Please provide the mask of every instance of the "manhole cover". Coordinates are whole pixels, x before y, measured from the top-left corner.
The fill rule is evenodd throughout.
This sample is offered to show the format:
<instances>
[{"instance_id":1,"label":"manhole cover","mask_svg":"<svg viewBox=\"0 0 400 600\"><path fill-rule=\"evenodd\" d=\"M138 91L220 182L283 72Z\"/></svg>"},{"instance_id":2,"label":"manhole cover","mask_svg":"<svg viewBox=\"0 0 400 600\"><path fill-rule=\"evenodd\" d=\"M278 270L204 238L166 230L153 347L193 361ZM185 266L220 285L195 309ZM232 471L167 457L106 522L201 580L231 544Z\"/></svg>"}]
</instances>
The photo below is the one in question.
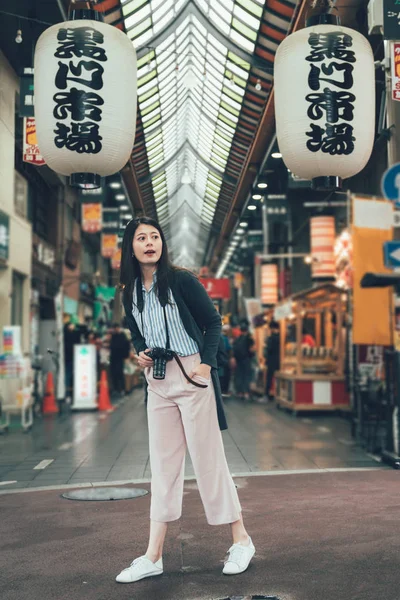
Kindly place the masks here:
<instances>
[{"instance_id":1,"label":"manhole cover","mask_svg":"<svg viewBox=\"0 0 400 600\"><path fill-rule=\"evenodd\" d=\"M255 595L241 595L239 596L233 596L217 599L220 600L281 600L276 596Z\"/></svg>"},{"instance_id":2,"label":"manhole cover","mask_svg":"<svg viewBox=\"0 0 400 600\"><path fill-rule=\"evenodd\" d=\"M98 488L87 488L69 491L62 494L63 498L71 500L86 501L106 501L132 499L143 496L149 493L147 490L138 488L129 488L107 487L100 487Z\"/></svg>"}]
</instances>

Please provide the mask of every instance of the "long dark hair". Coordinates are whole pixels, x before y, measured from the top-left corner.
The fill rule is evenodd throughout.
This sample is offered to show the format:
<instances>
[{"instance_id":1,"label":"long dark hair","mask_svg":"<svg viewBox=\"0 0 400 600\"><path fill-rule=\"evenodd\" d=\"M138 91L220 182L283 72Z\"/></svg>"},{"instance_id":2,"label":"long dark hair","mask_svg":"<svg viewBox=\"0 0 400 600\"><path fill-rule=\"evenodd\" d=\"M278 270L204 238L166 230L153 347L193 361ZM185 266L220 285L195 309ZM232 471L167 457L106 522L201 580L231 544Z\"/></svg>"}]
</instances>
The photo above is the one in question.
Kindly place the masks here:
<instances>
[{"instance_id":1,"label":"long dark hair","mask_svg":"<svg viewBox=\"0 0 400 600\"><path fill-rule=\"evenodd\" d=\"M129 302L133 299L134 286L136 281L137 297L138 307L141 312L143 308L142 283L142 275L139 262L136 257L132 256L133 252L133 248L132 244L136 230L141 224L152 226L159 232L162 242L162 252L159 260L157 264L157 283L156 292L163 307L168 303L168 298L169 282L172 272L177 269L170 261L166 242L164 234L159 224L154 219L147 217L140 217L130 221L125 229L122 244L122 250L120 274L120 283L123 288L124 299Z\"/></svg>"}]
</instances>

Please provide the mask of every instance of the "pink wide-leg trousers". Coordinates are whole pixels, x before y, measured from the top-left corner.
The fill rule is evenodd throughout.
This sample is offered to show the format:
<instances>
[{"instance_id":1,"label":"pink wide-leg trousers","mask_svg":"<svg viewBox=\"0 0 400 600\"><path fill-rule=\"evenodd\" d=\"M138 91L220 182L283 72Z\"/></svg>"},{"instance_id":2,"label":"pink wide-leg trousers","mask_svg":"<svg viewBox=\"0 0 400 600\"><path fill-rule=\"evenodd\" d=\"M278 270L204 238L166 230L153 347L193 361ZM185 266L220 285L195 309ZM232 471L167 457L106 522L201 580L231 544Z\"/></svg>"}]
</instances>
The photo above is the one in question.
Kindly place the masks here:
<instances>
[{"instance_id":1,"label":"pink wide-leg trousers","mask_svg":"<svg viewBox=\"0 0 400 600\"><path fill-rule=\"evenodd\" d=\"M179 519L182 512L184 473L186 448L189 450L207 520L210 525L219 525L235 522L240 518L241 508L236 489L226 461L222 438L218 423L214 390L212 381L197 376L197 382L209 384L206 389L196 387L185 379L176 361L173 360L167 363L165 380L154 380L152 374L152 368L146 368L146 377L148 384L148 401L147 405L149 434L150 460L152 474L150 519L160 522L167 522ZM190 375L191 370L201 362L199 354L181 358L186 371Z\"/></svg>"}]
</instances>

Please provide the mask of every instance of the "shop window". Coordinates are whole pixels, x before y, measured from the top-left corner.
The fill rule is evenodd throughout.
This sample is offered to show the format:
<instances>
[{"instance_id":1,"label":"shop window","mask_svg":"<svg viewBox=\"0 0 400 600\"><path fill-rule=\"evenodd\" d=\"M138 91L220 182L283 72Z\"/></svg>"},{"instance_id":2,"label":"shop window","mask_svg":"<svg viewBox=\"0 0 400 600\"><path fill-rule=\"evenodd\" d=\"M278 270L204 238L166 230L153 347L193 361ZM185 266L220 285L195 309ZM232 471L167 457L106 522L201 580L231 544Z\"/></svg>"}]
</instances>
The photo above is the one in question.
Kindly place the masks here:
<instances>
[{"instance_id":1,"label":"shop window","mask_svg":"<svg viewBox=\"0 0 400 600\"><path fill-rule=\"evenodd\" d=\"M24 218L28 218L28 183L26 179L16 171L14 171L14 208L17 215Z\"/></svg>"},{"instance_id":2,"label":"shop window","mask_svg":"<svg viewBox=\"0 0 400 600\"><path fill-rule=\"evenodd\" d=\"M23 326L23 293L24 283L25 277L19 273L13 270L12 279L12 286L11 309L11 325L16 325Z\"/></svg>"}]
</instances>

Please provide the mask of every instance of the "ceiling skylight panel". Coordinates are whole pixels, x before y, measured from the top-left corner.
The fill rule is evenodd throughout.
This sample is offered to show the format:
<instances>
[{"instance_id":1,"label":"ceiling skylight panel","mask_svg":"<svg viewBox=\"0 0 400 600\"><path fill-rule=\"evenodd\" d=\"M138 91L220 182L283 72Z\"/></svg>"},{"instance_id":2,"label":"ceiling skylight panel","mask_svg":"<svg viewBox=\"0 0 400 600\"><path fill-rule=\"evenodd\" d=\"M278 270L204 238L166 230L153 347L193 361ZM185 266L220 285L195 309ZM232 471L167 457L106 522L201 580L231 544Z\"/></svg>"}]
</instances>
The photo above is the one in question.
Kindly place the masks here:
<instances>
[{"instance_id":1,"label":"ceiling skylight panel","mask_svg":"<svg viewBox=\"0 0 400 600\"><path fill-rule=\"evenodd\" d=\"M138 89L140 89L146 84L150 81L151 81L151 86L152 84L153 86L155 82L151 80L155 80L156 74L157 74L155 69L150 72L151 73L146 73L142 78L138 79L137 84Z\"/></svg>"},{"instance_id":2,"label":"ceiling skylight panel","mask_svg":"<svg viewBox=\"0 0 400 600\"><path fill-rule=\"evenodd\" d=\"M234 42L235 42L242 47L248 51L252 53L254 52L255 44L239 33L239 32L232 28L230 36ZM254 42L256 38L257 37L255 33Z\"/></svg>"},{"instance_id":3,"label":"ceiling skylight panel","mask_svg":"<svg viewBox=\"0 0 400 600\"><path fill-rule=\"evenodd\" d=\"M129 16L125 18L125 24L126 30L129 30L135 23L140 24L146 17L150 17L151 13L150 6L147 4Z\"/></svg>"},{"instance_id":4,"label":"ceiling skylight panel","mask_svg":"<svg viewBox=\"0 0 400 600\"><path fill-rule=\"evenodd\" d=\"M187 0L177 0L175 3L175 14L179 12L182 7L189 1Z\"/></svg>"},{"instance_id":5,"label":"ceiling skylight panel","mask_svg":"<svg viewBox=\"0 0 400 600\"><path fill-rule=\"evenodd\" d=\"M244 82L248 80L249 74L249 70L246 70L242 68L238 65L228 60L227 59L226 68L227 72L235 74L234 75L235 83L238 79L238 78L242 79Z\"/></svg>"},{"instance_id":6,"label":"ceiling skylight panel","mask_svg":"<svg viewBox=\"0 0 400 600\"><path fill-rule=\"evenodd\" d=\"M164 68L158 74L160 90L163 87L164 83L168 83L168 78L170 78L175 71L175 67L174 63L171 63L171 64Z\"/></svg>"},{"instance_id":7,"label":"ceiling skylight panel","mask_svg":"<svg viewBox=\"0 0 400 600\"><path fill-rule=\"evenodd\" d=\"M221 118L222 116L226 117L227 120L228 118L228 122L232 123L232 127L234 127L235 129L238 119L239 118L235 115L234 115L221 106L220 107L220 114Z\"/></svg>"},{"instance_id":8,"label":"ceiling skylight panel","mask_svg":"<svg viewBox=\"0 0 400 600\"><path fill-rule=\"evenodd\" d=\"M228 36L230 32L230 24L219 15L213 10L211 9L209 14L210 18L219 30L223 33ZM229 16L229 21L230 19L230 14Z\"/></svg>"},{"instance_id":9,"label":"ceiling skylight panel","mask_svg":"<svg viewBox=\"0 0 400 600\"><path fill-rule=\"evenodd\" d=\"M150 113L154 110L160 107L160 102L157 98L156 100L154 97L148 101L144 103L140 106L141 112L142 117Z\"/></svg>"},{"instance_id":10,"label":"ceiling skylight panel","mask_svg":"<svg viewBox=\"0 0 400 600\"><path fill-rule=\"evenodd\" d=\"M143 84L140 87L138 81L138 97L140 98L154 88L157 88L157 80L158 79L154 78Z\"/></svg>"},{"instance_id":11,"label":"ceiling skylight panel","mask_svg":"<svg viewBox=\"0 0 400 600\"><path fill-rule=\"evenodd\" d=\"M150 108L145 111L142 112L142 119L143 123L145 123L152 119L152 118L158 114L160 114L160 104L161 103L157 102L155 107L153 104Z\"/></svg>"},{"instance_id":12,"label":"ceiling skylight panel","mask_svg":"<svg viewBox=\"0 0 400 600\"><path fill-rule=\"evenodd\" d=\"M137 23L136 19L135 22L138 24L128 29L127 27L127 32L130 38L134 40L137 38L152 26L151 16L138 23Z\"/></svg>"},{"instance_id":13,"label":"ceiling skylight panel","mask_svg":"<svg viewBox=\"0 0 400 600\"><path fill-rule=\"evenodd\" d=\"M260 19L253 16L248 12L242 8L237 4L236 4L233 11L234 16L236 17L247 26L256 32L258 32L259 27L260 23Z\"/></svg>"},{"instance_id":14,"label":"ceiling skylight panel","mask_svg":"<svg viewBox=\"0 0 400 600\"><path fill-rule=\"evenodd\" d=\"M163 57L157 57L157 63L158 69L159 71L167 67L172 63L176 63L176 58L175 53L169 53L171 54L164 53Z\"/></svg>"},{"instance_id":15,"label":"ceiling skylight panel","mask_svg":"<svg viewBox=\"0 0 400 600\"><path fill-rule=\"evenodd\" d=\"M139 103L145 102L146 100L150 99L156 95L157 93L158 95L158 87L157 85L152 87L145 93L138 95L138 99Z\"/></svg>"},{"instance_id":16,"label":"ceiling skylight panel","mask_svg":"<svg viewBox=\"0 0 400 600\"><path fill-rule=\"evenodd\" d=\"M167 8L170 8L173 3L172 0L151 0L150 2L153 13L153 14L157 12L158 9L164 5L167 5Z\"/></svg>"}]
</instances>

